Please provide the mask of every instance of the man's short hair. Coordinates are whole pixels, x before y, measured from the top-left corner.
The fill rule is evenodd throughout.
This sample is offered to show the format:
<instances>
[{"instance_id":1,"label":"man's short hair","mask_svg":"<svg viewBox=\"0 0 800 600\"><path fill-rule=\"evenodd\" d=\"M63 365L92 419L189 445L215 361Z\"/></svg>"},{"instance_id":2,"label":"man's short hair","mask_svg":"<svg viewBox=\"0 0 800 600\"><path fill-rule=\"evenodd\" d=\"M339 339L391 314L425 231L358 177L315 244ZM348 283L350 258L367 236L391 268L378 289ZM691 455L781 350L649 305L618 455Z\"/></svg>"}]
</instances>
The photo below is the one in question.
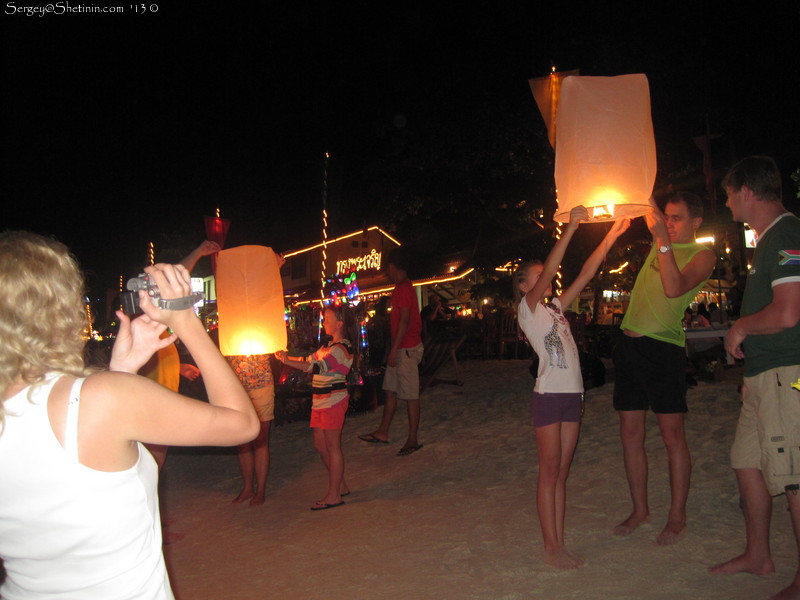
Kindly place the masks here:
<instances>
[{"instance_id":1,"label":"man's short hair","mask_svg":"<svg viewBox=\"0 0 800 600\"><path fill-rule=\"evenodd\" d=\"M666 199L666 204L673 203L684 202L686 205L691 218L702 218L704 213L704 207L702 198L696 194L686 191L680 191L673 194Z\"/></svg>"},{"instance_id":2,"label":"man's short hair","mask_svg":"<svg viewBox=\"0 0 800 600\"><path fill-rule=\"evenodd\" d=\"M399 246L391 250L386 260L387 265L391 264L397 269L401 271L409 271L411 259L410 253L406 248Z\"/></svg>"},{"instance_id":3,"label":"man's short hair","mask_svg":"<svg viewBox=\"0 0 800 600\"><path fill-rule=\"evenodd\" d=\"M782 186L780 172L774 160L767 156L751 156L739 161L731 167L723 179L721 184L724 189L738 192L743 186L747 186L760 200L781 202L782 196Z\"/></svg>"}]
</instances>

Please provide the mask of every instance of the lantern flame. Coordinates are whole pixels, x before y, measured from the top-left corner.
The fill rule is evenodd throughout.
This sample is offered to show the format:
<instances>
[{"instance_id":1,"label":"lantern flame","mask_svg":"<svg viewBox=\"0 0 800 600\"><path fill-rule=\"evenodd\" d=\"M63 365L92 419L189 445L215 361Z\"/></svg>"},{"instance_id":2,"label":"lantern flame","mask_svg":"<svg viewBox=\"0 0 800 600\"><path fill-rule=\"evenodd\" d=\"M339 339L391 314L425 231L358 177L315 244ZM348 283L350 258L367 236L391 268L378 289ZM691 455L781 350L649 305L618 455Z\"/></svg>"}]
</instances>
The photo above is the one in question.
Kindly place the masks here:
<instances>
[{"instance_id":1,"label":"lantern flame","mask_svg":"<svg viewBox=\"0 0 800 600\"><path fill-rule=\"evenodd\" d=\"M596 206L592 207L591 218L594 220L609 219L613 219L614 215L614 205L612 204L602 206Z\"/></svg>"}]
</instances>

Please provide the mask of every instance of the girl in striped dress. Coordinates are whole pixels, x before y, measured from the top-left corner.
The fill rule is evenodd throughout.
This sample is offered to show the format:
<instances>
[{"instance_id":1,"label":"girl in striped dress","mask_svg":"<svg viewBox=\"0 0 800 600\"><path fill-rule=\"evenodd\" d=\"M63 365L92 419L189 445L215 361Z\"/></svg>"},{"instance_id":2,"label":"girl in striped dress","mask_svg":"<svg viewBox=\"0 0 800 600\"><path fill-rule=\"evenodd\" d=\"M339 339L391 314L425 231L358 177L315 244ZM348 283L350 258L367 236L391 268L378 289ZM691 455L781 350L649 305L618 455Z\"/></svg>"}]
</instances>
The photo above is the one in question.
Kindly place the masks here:
<instances>
[{"instance_id":1,"label":"girl in striped dress","mask_svg":"<svg viewBox=\"0 0 800 600\"><path fill-rule=\"evenodd\" d=\"M314 444L328 472L328 489L324 497L313 504L311 510L324 510L344 505L343 497L350 493L344 478L344 459L341 447L341 438L345 417L349 404L349 395L346 379L354 360L356 348L350 339L357 339L355 316L348 305L326 307L323 322L324 331L332 339L307 358L289 357L284 350L275 354L286 365L312 374L313 400L310 425L314 433Z\"/></svg>"}]
</instances>

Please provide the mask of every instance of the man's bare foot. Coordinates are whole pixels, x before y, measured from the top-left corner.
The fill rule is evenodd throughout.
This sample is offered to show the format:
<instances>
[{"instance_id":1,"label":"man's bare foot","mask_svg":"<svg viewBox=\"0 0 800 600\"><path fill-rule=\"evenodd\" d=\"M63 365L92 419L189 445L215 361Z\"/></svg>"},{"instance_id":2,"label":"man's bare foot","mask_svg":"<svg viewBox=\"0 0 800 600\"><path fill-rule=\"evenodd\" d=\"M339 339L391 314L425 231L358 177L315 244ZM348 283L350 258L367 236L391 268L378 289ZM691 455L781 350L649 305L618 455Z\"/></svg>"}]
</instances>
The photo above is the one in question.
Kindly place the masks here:
<instances>
[{"instance_id":1,"label":"man's bare foot","mask_svg":"<svg viewBox=\"0 0 800 600\"><path fill-rule=\"evenodd\" d=\"M654 544L660 546L664 546L671 545L678 542L684 537L687 528L685 523L673 521L668 521L661 533L657 537Z\"/></svg>"},{"instance_id":2,"label":"man's bare foot","mask_svg":"<svg viewBox=\"0 0 800 600\"><path fill-rule=\"evenodd\" d=\"M773 562L771 558L762 559L756 560L742 554L726 562L715 565L708 568L708 572L712 574L733 574L743 572L750 573L762 577L767 577L773 575L775 571Z\"/></svg>"},{"instance_id":3,"label":"man's bare foot","mask_svg":"<svg viewBox=\"0 0 800 600\"><path fill-rule=\"evenodd\" d=\"M769 600L800 600L800 587L799 587L793 583L793 584L782 590L775 595L770 597Z\"/></svg>"},{"instance_id":4,"label":"man's bare foot","mask_svg":"<svg viewBox=\"0 0 800 600\"><path fill-rule=\"evenodd\" d=\"M628 518L614 527L613 534L617 536L628 536L640 526L644 524L648 524L650 522L650 518L649 514L642 517L632 513Z\"/></svg>"},{"instance_id":5,"label":"man's bare foot","mask_svg":"<svg viewBox=\"0 0 800 600\"><path fill-rule=\"evenodd\" d=\"M250 506L257 506L265 504L265 492L261 491L252 496L249 503Z\"/></svg>"},{"instance_id":6,"label":"man's bare foot","mask_svg":"<svg viewBox=\"0 0 800 600\"><path fill-rule=\"evenodd\" d=\"M573 555L563 547L552 553L545 551L543 558L544 562L553 567L560 570L572 570L580 568L584 566L585 562L583 558Z\"/></svg>"},{"instance_id":7,"label":"man's bare foot","mask_svg":"<svg viewBox=\"0 0 800 600\"><path fill-rule=\"evenodd\" d=\"M254 497L254 494L252 490L243 490L237 497L232 500L232 503L237 504L241 503L249 499Z\"/></svg>"}]
</instances>

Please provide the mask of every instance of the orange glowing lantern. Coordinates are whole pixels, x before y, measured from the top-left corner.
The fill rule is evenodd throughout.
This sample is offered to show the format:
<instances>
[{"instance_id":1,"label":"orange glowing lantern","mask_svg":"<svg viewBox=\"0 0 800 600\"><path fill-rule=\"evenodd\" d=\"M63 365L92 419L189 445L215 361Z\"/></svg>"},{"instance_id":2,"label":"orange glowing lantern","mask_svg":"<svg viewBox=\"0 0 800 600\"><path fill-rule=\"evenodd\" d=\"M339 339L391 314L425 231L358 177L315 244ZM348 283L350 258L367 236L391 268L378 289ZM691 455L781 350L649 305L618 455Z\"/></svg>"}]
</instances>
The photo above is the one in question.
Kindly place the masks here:
<instances>
[{"instance_id":1,"label":"orange glowing lantern","mask_svg":"<svg viewBox=\"0 0 800 600\"><path fill-rule=\"evenodd\" d=\"M598 222L646 215L651 209L648 200L652 192L656 173L656 155L650 107L649 86L643 73L613 77L588 77L554 72L547 77L530 80L531 89L548 128L549 138L556 151L555 176L559 207L554 218L561 223L567 222L572 208L581 204L588 207L591 221Z\"/></svg>"},{"instance_id":2,"label":"orange glowing lantern","mask_svg":"<svg viewBox=\"0 0 800 600\"><path fill-rule=\"evenodd\" d=\"M231 248L218 253L216 280L217 300L219 319L219 339L221 354L228 356L241 356L268 354L286 348L287 336L284 315L283 291L278 260L273 250L267 247L250 245Z\"/></svg>"},{"instance_id":3,"label":"orange glowing lantern","mask_svg":"<svg viewBox=\"0 0 800 600\"><path fill-rule=\"evenodd\" d=\"M656 152L650 108L649 86L645 74L635 74L613 77L593 77L577 76L567 77L562 81L557 115L555 175L559 208L554 218L561 223L568 222L571 208L581 205L588 207L591 221L606 221L641 216L652 211L648 200L652 193L656 174Z\"/></svg>"}]
</instances>

